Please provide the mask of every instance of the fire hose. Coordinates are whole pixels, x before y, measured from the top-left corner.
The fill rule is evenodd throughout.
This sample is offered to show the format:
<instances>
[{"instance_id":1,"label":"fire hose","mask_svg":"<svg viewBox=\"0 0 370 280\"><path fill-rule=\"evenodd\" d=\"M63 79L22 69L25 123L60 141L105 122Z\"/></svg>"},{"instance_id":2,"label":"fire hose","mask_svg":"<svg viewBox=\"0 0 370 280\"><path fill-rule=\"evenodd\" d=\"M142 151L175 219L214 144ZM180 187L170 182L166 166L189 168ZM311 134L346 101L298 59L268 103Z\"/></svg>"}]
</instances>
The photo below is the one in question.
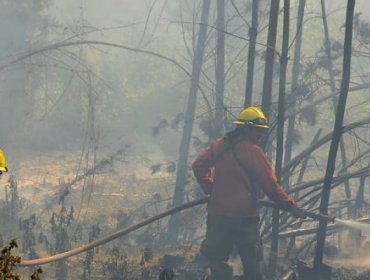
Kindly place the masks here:
<instances>
[{"instance_id":1,"label":"fire hose","mask_svg":"<svg viewBox=\"0 0 370 280\"><path fill-rule=\"evenodd\" d=\"M335 221L335 217L323 214L311 212L309 211L303 210L306 216L315 220L320 221L330 222L334 223ZM273 202L265 200L260 200L260 204L263 206L280 209L279 208L278 205Z\"/></svg>"},{"instance_id":2,"label":"fire hose","mask_svg":"<svg viewBox=\"0 0 370 280\"><path fill-rule=\"evenodd\" d=\"M108 242L117 238L128 234L153 222L186 209L188 209L208 202L208 197L206 197L183 204L177 207L172 208L161 213L157 215L144 220L138 223L119 230L103 238L81 246L71 250L51 256L36 259L28 260L23 260L17 265L22 266L31 266L40 265L62 260L76 255L85 252ZM321 214L318 214L306 211L306 216L316 220L320 220L328 222L334 222L334 217L329 216ZM279 208L275 203L264 200L260 200L260 205L268 207Z\"/></svg>"}]
</instances>

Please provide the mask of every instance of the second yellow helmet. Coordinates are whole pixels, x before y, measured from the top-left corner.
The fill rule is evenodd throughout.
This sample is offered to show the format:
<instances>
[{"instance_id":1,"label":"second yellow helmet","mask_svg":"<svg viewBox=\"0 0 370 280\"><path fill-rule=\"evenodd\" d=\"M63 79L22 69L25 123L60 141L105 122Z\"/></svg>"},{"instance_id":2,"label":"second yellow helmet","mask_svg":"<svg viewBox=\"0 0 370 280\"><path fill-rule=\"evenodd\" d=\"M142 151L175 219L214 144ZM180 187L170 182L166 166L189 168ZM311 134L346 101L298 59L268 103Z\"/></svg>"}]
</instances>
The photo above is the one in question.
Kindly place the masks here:
<instances>
[{"instance_id":1,"label":"second yellow helmet","mask_svg":"<svg viewBox=\"0 0 370 280\"><path fill-rule=\"evenodd\" d=\"M2 150L0 148L0 172L7 172L8 170L6 166L6 161L5 156Z\"/></svg>"}]
</instances>

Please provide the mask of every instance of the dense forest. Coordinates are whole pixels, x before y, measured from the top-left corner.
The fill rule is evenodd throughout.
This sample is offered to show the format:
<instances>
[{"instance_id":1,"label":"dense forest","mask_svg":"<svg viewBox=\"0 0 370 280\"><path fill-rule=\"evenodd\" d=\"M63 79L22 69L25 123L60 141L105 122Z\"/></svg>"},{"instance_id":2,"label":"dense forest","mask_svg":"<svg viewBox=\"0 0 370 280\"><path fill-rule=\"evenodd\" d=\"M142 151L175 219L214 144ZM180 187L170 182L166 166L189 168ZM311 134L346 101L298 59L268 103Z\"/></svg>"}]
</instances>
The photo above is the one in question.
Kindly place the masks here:
<instances>
[{"instance_id":1,"label":"dense forest","mask_svg":"<svg viewBox=\"0 0 370 280\"><path fill-rule=\"evenodd\" d=\"M187 1L145 0L14 1L0 0L0 96L0 148L4 151L9 171L0 176L0 244L3 248L0 259L0 279L31 279L146 279L207 279L208 270L198 254L206 229L206 197L193 174L191 165L198 154L216 139L235 129L233 123L243 109L252 105L260 107L266 115L270 127L261 144L276 173L277 179L289 195L310 214L304 220L278 209L263 196L259 222L263 251L262 271L266 279L318 279L370 279L370 193L365 187L370 183L370 4L364 0L270 0L191 0ZM244 279L239 257L234 252L229 262L234 272L234 279Z\"/></svg>"}]
</instances>

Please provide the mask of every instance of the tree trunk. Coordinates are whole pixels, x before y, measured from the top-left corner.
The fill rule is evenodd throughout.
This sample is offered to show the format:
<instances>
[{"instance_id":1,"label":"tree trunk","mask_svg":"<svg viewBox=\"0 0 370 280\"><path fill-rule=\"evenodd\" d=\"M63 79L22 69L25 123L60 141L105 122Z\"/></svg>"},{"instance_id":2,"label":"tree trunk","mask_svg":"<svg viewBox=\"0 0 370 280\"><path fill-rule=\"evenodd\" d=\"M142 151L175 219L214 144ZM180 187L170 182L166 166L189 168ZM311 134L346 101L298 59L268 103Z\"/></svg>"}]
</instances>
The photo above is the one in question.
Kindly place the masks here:
<instances>
[{"instance_id":1,"label":"tree trunk","mask_svg":"<svg viewBox=\"0 0 370 280\"><path fill-rule=\"evenodd\" d=\"M248 60L248 64L246 82L245 98L244 103L244 107L248 107L252 105L253 89L254 66L255 58L255 53L256 43L258 24L258 16L259 4L259 0L253 0L252 5L252 22L251 26L249 30L249 45Z\"/></svg>"},{"instance_id":2,"label":"tree trunk","mask_svg":"<svg viewBox=\"0 0 370 280\"><path fill-rule=\"evenodd\" d=\"M360 218L362 217L363 206L364 200L364 192L365 186L366 176L361 176L358 191L356 197L355 204L351 213L353 219ZM351 253L358 252L359 248L361 247L362 243L363 236L362 235L362 231L358 229L351 229L350 231L349 242Z\"/></svg>"},{"instance_id":3,"label":"tree trunk","mask_svg":"<svg viewBox=\"0 0 370 280\"><path fill-rule=\"evenodd\" d=\"M334 80L333 65L331 51L331 43L330 39L326 13L325 0L321 0L322 16L324 29L325 39L324 45L325 47L325 52L327 56L328 60L328 69L330 80L330 84L332 95L336 93L335 78ZM340 146L341 158L343 166L345 166L347 161L346 156L346 151L343 139L342 137L340 141ZM351 197L351 193L348 181L344 183L345 189L346 198L349 200ZM336 108L338 99L335 95L332 100L333 108ZM351 204L352 203L348 202L348 212L349 218L351 215ZM334 109L333 112L335 114Z\"/></svg>"},{"instance_id":4,"label":"tree trunk","mask_svg":"<svg viewBox=\"0 0 370 280\"><path fill-rule=\"evenodd\" d=\"M331 184L335 168L335 164L337 152L343 129L343 121L349 87L350 77L352 39L353 19L355 3L355 0L348 0L346 16L346 22L343 65L343 73L339 99L337 108L333 135L330 147L325 178L320 206L320 214L327 214L330 195ZM323 250L325 242L327 223L323 221L320 221L317 233L317 241L315 250L314 265L315 270L319 271L323 265L322 261L323 257Z\"/></svg>"},{"instance_id":5,"label":"tree trunk","mask_svg":"<svg viewBox=\"0 0 370 280\"><path fill-rule=\"evenodd\" d=\"M270 109L272 97L272 91L273 71L275 54L276 50L275 51L276 45L276 37L278 21L279 9L279 0L272 0L271 3L269 19L269 24L267 44L265 62L265 68L263 85L262 106L262 110L268 118L270 115Z\"/></svg>"},{"instance_id":6,"label":"tree trunk","mask_svg":"<svg viewBox=\"0 0 370 280\"><path fill-rule=\"evenodd\" d=\"M361 218L362 216L362 209L364 201L364 192L366 177L365 175L360 177L360 182L359 187L356 198L354 210L352 213L352 218Z\"/></svg>"},{"instance_id":7,"label":"tree trunk","mask_svg":"<svg viewBox=\"0 0 370 280\"><path fill-rule=\"evenodd\" d=\"M225 26L225 0L217 0L217 33L216 56L216 100L215 121L216 127L221 134L222 130L224 117L224 85L225 75L224 71L225 49L225 32L224 34Z\"/></svg>"},{"instance_id":8,"label":"tree trunk","mask_svg":"<svg viewBox=\"0 0 370 280\"><path fill-rule=\"evenodd\" d=\"M289 36L290 4L290 0L284 0L284 17L283 32L282 53L280 59L280 76L279 89L278 108L277 131L277 140L276 161L275 166L277 178L281 184L281 180L283 159L284 135L285 96L286 80L286 74L288 59ZM279 210L274 208L273 213L272 230L271 247L269 263L269 274L272 279L276 272L276 268L278 251L279 218Z\"/></svg>"},{"instance_id":9,"label":"tree trunk","mask_svg":"<svg viewBox=\"0 0 370 280\"><path fill-rule=\"evenodd\" d=\"M291 94L289 107L296 107L296 96L298 93L298 83L300 72L300 64L301 50L303 30L303 23L306 0L301 0L299 1L296 31L295 47L294 54L294 58L292 70L292 77ZM290 161L292 153L293 142L293 138L295 125L295 116L292 116L288 121L287 133L285 145L285 153L284 162L286 163Z\"/></svg>"},{"instance_id":10,"label":"tree trunk","mask_svg":"<svg viewBox=\"0 0 370 280\"><path fill-rule=\"evenodd\" d=\"M302 182L303 180L304 174L306 170L308 162L308 161L310 157L306 157L302 162L302 166L299 173L297 182L298 184ZM292 237L289 242L285 256L288 257L289 257L290 252L293 248L295 245L295 237ZM319 138L323 129L320 128L315 135L313 141L310 143L314 144ZM302 226L303 220L293 227L295 228L299 228ZM297 191L294 196L295 200L299 198L299 191Z\"/></svg>"},{"instance_id":11,"label":"tree trunk","mask_svg":"<svg viewBox=\"0 0 370 280\"><path fill-rule=\"evenodd\" d=\"M173 200L173 206L177 206L182 203L184 196L184 192L188 170L188 156L195 112L196 106L196 99L202 63L207 32L207 25L210 7L210 0L204 0L203 2L201 18L201 23L199 27L199 33L196 48L194 52L191 81L187 105L186 109L185 120L180 147L177 169L175 190ZM169 235L172 240L176 240L179 232L179 216L178 214L171 217L169 221L168 230Z\"/></svg>"}]
</instances>

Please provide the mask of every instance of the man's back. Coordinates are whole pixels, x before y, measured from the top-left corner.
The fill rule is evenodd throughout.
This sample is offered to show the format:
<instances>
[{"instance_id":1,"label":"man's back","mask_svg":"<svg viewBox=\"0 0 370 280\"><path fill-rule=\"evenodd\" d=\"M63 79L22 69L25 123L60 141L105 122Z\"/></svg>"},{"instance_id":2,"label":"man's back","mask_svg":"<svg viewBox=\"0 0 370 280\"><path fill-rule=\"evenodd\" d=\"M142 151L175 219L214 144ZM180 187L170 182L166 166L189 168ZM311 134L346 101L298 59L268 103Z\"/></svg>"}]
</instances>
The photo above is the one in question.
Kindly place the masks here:
<instances>
[{"instance_id":1,"label":"man's back","mask_svg":"<svg viewBox=\"0 0 370 280\"><path fill-rule=\"evenodd\" d=\"M239 137L233 140L225 138L220 138L215 141L202 153L198 157L193 164L194 173L199 183L204 186L205 185L211 190L210 200L208 206L208 212L214 214L233 217L259 217L259 212L258 198L257 194L259 189L262 189L271 199L279 204L284 208L291 205L292 201L282 189L280 185L276 182L276 178L273 170L265 157L261 148L246 137Z\"/></svg>"}]
</instances>

